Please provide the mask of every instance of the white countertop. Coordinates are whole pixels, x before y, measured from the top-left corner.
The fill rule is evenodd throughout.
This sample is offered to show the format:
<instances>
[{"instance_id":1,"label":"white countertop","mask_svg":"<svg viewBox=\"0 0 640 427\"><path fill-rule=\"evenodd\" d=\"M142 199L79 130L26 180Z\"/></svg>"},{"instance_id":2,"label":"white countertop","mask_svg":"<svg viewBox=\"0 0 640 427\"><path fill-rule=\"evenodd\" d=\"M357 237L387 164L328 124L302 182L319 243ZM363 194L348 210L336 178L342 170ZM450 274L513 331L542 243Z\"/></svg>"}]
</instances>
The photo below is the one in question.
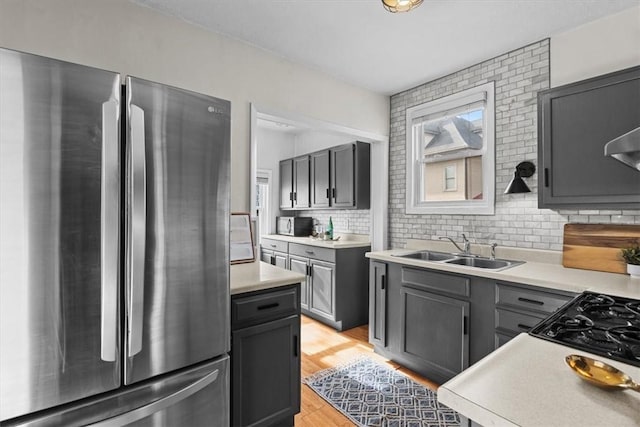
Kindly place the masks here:
<instances>
[{"instance_id":1,"label":"white countertop","mask_svg":"<svg viewBox=\"0 0 640 427\"><path fill-rule=\"evenodd\" d=\"M617 426L640 426L640 393L628 390L612 391L599 388L582 380L566 365L564 358L570 354L580 354L605 361L628 374L636 381L640 380L640 368L605 358L524 334L521 334L443 385L438 390L438 401L484 426L541 426L550 427Z\"/></svg>"},{"instance_id":2,"label":"white countertop","mask_svg":"<svg viewBox=\"0 0 640 427\"><path fill-rule=\"evenodd\" d=\"M340 234L340 240L334 241L329 241L308 237L299 237L280 235L265 235L264 238L287 242L334 249L352 248L359 247L367 247L371 245L368 236L352 234Z\"/></svg>"},{"instance_id":3,"label":"white countertop","mask_svg":"<svg viewBox=\"0 0 640 427\"><path fill-rule=\"evenodd\" d=\"M525 284L580 293L584 291L590 291L636 299L640 299L640 279L632 279L629 275L568 268L558 264L543 262L527 261L523 264L500 271L496 271L451 264L398 257L393 255L411 253L417 249L394 249L392 250L366 253L367 258L407 265L469 275Z\"/></svg>"},{"instance_id":4,"label":"white countertop","mask_svg":"<svg viewBox=\"0 0 640 427\"><path fill-rule=\"evenodd\" d=\"M235 264L230 266L230 294L232 295L272 288L292 284L299 283L305 280L305 276L294 272L259 261L249 263Z\"/></svg>"}]
</instances>

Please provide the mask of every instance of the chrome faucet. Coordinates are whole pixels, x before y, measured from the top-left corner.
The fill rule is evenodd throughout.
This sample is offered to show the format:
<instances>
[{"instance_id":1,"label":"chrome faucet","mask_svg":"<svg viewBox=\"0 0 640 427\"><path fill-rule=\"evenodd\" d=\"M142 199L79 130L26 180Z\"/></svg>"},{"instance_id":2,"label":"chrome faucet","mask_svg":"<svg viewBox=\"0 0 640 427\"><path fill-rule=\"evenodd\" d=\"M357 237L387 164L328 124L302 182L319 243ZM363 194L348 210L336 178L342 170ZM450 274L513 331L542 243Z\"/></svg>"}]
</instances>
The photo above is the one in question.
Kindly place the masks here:
<instances>
[{"instance_id":1,"label":"chrome faucet","mask_svg":"<svg viewBox=\"0 0 640 427\"><path fill-rule=\"evenodd\" d=\"M445 236L443 236L437 237L441 240L448 240L459 250L461 254L466 255L471 255L470 250L470 242L467 238L465 234L463 232L462 236L463 242L464 247L462 249L452 238Z\"/></svg>"},{"instance_id":2,"label":"chrome faucet","mask_svg":"<svg viewBox=\"0 0 640 427\"><path fill-rule=\"evenodd\" d=\"M491 250L490 259L495 260L496 254L496 247L499 245L495 242L491 244Z\"/></svg>"}]
</instances>

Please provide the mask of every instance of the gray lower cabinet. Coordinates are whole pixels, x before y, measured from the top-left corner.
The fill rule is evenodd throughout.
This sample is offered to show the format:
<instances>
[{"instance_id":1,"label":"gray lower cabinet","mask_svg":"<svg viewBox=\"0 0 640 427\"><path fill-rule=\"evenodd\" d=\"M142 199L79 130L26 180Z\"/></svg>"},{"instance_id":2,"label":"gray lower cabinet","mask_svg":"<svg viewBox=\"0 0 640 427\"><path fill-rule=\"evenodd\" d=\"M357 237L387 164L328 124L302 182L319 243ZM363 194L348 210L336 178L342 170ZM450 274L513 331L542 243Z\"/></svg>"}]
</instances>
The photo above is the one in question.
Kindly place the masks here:
<instances>
[{"instance_id":1,"label":"gray lower cabinet","mask_svg":"<svg viewBox=\"0 0 640 427\"><path fill-rule=\"evenodd\" d=\"M261 242L261 250L260 259L264 262L284 269L288 269L289 262L288 253L288 243L286 242L263 238Z\"/></svg>"},{"instance_id":2,"label":"gray lower cabinet","mask_svg":"<svg viewBox=\"0 0 640 427\"><path fill-rule=\"evenodd\" d=\"M402 285L401 294L400 353L407 358L415 359L415 363L426 364L429 369L447 377L453 377L469 366L469 337L468 330L469 302L448 297Z\"/></svg>"},{"instance_id":3,"label":"gray lower cabinet","mask_svg":"<svg viewBox=\"0 0 640 427\"><path fill-rule=\"evenodd\" d=\"M231 360L232 372L231 393L232 397L231 426L293 426L294 416L300 409L300 322L299 285L292 285L265 291L253 292L232 297L232 339Z\"/></svg>"},{"instance_id":4,"label":"gray lower cabinet","mask_svg":"<svg viewBox=\"0 0 640 427\"><path fill-rule=\"evenodd\" d=\"M368 323L368 287L369 267L364 254L370 250L370 246L362 247L333 249L295 243L289 243L289 269L305 275L306 279L301 285L301 312L340 331Z\"/></svg>"},{"instance_id":5,"label":"gray lower cabinet","mask_svg":"<svg viewBox=\"0 0 640 427\"><path fill-rule=\"evenodd\" d=\"M369 276L370 280L369 295L369 342L375 345L383 348L387 346L386 333L387 301L387 264L371 260Z\"/></svg>"},{"instance_id":6,"label":"gray lower cabinet","mask_svg":"<svg viewBox=\"0 0 640 427\"><path fill-rule=\"evenodd\" d=\"M369 340L376 352L438 383L445 382L517 335L530 329L574 297L573 293L520 284L497 282L484 278L371 260L369 279Z\"/></svg>"},{"instance_id":7,"label":"gray lower cabinet","mask_svg":"<svg viewBox=\"0 0 640 427\"><path fill-rule=\"evenodd\" d=\"M527 332L574 297L573 293L538 288L520 284L498 282L495 286L496 301L495 312L495 349L507 342L520 333Z\"/></svg>"},{"instance_id":8,"label":"gray lower cabinet","mask_svg":"<svg viewBox=\"0 0 640 427\"><path fill-rule=\"evenodd\" d=\"M303 295L301 305L304 313L322 317L330 322L336 322L335 309L335 264L330 262L326 262L299 256L290 255L290 270L306 275L306 280L302 288Z\"/></svg>"},{"instance_id":9,"label":"gray lower cabinet","mask_svg":"<svg viewBox=\"0 0 640 427\"><path fill-rule=\"evenodd\" d=\"M494 282L487 279L406 266L394 263L385 263L372 260L370 264L370 304L369 333L375 352L407 367L436 382L443 383L494 350Z\"/></svg>"}]
</instances>

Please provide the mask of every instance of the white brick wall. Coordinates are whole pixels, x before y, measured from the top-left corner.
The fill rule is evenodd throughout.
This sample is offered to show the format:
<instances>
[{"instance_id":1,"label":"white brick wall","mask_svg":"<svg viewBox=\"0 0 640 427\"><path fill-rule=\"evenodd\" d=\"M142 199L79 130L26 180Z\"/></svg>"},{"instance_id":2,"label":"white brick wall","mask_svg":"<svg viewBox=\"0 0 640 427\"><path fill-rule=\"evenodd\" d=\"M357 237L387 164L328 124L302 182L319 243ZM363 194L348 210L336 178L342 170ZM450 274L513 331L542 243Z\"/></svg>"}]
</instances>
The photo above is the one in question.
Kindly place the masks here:
<instances>
[{"instance_id":1,"label":"white brick wall","mask_svg":"<svg viewBox=\"0 0 640 427\"><path fill-rule=\"evenodd\" d=\"M537 165L537 92L549 88L549 40L545 39L401 93L391 96L391 111L389 161L389 238L391 247L403 247L407 239L434 239L438 236L448 236L458 240L462 231L474 242L482 243L495 242L502 246L558 250L562 249L563 224L568 223L617 223L640 224L640 210L557 210L537 209L537 173L526 181L532 193L505 195L503 191L512 177L517 163L528 159ZM496 207L494 216L466 215L405 215L405 112L407 108L489 82L495 81L496 101Z\"/></svg>"}]
</instances>

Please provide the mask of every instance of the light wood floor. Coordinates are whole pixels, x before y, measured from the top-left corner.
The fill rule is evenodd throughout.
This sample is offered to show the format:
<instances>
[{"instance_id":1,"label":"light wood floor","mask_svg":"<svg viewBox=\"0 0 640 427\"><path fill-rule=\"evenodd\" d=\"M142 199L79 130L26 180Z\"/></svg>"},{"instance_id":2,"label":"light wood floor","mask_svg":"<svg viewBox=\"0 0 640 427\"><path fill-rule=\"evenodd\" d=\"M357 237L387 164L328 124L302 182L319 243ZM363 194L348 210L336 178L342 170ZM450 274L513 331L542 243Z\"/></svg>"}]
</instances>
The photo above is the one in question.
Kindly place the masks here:
<instances>
[{"instance_id":1,"label":"light wood floor","mask_svg":"<svg viewBox=\"0 0 640 427\"><path fill-rule=\"evenodd\" d=\"M302 379L323 369L346 363L361 355L367 355L374 359L386 364L431 389L436 390L438 385L411 371L374 353L372 347L368 342L368 325L358 327L342 332L337 332L333 329L310 318L302 315L301 328L301 347L302 351L301 368ZM301 393L301 411L295 418L295 427L314 427L355 426L352 422L315 393L306 384L302 384Z\"/></svg>"}]
</instances>

